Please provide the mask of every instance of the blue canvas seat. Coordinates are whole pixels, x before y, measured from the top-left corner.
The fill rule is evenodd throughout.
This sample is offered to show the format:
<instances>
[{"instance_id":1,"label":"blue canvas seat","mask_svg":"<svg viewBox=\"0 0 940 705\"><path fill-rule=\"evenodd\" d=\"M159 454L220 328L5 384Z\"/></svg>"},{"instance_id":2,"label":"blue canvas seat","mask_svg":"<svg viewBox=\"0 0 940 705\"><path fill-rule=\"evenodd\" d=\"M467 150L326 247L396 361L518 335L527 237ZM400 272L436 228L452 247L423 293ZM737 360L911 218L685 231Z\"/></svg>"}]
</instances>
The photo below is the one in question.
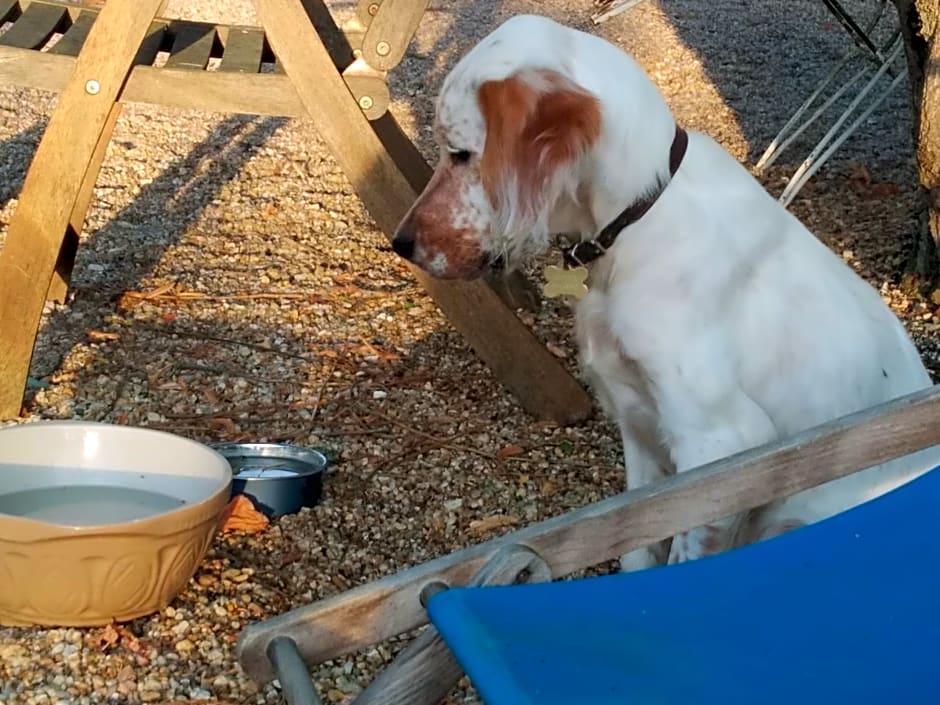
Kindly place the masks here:
<instances>
[{"instance_id":1,"label":"blue canvas seat","mask_svg":"<svg viewBox=\"0 0 940 705\"><path fill-rule=\"evenodd\" d=\"M901 488L830 519L763 542L693 562L632 573L533 585L449 589L430 599L429 616L487 705L597 705L607 703L638 705L940 705L940 470L935 469Z\"/></svg>"}]
</instances>

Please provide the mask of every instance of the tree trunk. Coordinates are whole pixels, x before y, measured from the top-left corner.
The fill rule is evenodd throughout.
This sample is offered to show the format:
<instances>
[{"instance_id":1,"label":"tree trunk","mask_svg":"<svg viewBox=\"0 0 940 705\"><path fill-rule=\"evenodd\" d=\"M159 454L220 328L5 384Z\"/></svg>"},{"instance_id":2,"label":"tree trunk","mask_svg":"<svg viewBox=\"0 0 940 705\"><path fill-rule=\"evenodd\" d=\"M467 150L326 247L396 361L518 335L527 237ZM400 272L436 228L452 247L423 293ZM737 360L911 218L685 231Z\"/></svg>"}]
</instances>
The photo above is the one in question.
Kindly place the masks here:
<instances>
[{"instance_id":1,"label":"tree trunk","mask_svg":"<svg viewBox=\"0 0 940 705\"><path fill-rule=\"evenodd\" d=\"M917 151L920 181L927 194L927 210L912 264L913 274L925 285L935 284L938 273L938 249L940 245L940 0L893 0L898 12L901 30L905 41L911 89L913 93L914 135Z\"/></svg>"}]
</instances>

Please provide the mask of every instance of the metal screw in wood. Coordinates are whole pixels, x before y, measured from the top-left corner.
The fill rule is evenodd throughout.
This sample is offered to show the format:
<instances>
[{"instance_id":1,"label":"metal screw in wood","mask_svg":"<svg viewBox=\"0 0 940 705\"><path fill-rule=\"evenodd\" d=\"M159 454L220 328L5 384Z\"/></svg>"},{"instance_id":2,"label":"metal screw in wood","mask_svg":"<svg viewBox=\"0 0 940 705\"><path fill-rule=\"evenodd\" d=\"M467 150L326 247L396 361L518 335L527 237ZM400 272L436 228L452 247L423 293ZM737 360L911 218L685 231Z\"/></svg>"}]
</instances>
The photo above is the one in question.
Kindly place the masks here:
<instances>
[{"instance_id":1,"label":"metal screw in wood","mask_svg":"<svg viewBox=\"0 0 940 705\"><path fill-rule=\"evenodd\" d=\"M91 79L86 82L85 87L85 91L90 95L97 95L100 91L101 87L98 81L93 79Z\"/></svg>"},{"instance_id":2,"label":"metal screw in wood","mask_svg":"<svg viewBox=\"0 0 940 705\"><path fill-rule=\"evenodd\" d=\"M391 47L389 43L385 41L379 41L376 46L376 52L381 56L387 56L390 52Z\"/></svg>"},{"instance_id":3,"label":"metal screw in wood","mask_svg":"<svg viewBox=\"0 0 940 705\"><path fill-rule=\"evenodd\" d=\"M369 96L361 96L358 101L359 104L362 110L368 110L372 108L374 104L373 99Z\"/></svg>"}]
</instances>

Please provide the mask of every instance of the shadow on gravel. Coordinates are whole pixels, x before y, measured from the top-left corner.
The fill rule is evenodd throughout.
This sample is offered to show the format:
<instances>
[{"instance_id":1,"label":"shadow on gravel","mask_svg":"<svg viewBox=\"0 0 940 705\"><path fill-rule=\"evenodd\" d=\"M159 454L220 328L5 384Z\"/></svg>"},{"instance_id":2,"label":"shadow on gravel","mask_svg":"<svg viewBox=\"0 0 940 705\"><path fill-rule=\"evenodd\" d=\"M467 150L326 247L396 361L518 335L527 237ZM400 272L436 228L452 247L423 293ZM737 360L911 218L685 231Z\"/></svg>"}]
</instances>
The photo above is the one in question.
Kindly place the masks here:
<instances>
[{"instance_id":1,"label":"shadow on gravel","mask_svg":"<svg viewBox=\"0 0 940 705\"><path fill-rule=\"evenodd\" d=\"M177 243L218 195L225 184L236 178L243 167L287 120L280 118L260 118L244 116L230 116L222 119L206 138L184 156L169 163L160 176L144 186L132 202L86 239L79 248L67 305L54 308L41 328L31 365L31 378L40 379L53 373L71 348L83 340L88 330L100 328L123 290L134 289L152 271L168 249Z\"/></svg>"},{"instance_id":2,"label":"shadow on gravel","mask_svg":"<svg viewBox=\"0 0 940 705\"><path fill-rule=\"evenodd\" d=\"M697 53L709 78L736 115L750 147L747 166L752 166L781 128L852 45L852 39L820 0L795 0L785 3L745 3L729 0L702 3L695 0L660 0L660 5L682 41ZM906 85L895 90L829 162L836 164L854 159L887 157L896 149L910 149L910 96ZM790 173L797 167L851 99L843 97L781 155L776 164ZM872 17L878 3L871 0L848 0L844 4L849 13L859 20ZM883 39L898 22L891 2L874 35ZM843 83L863 63L857 58L839 76L836 85Z\"/></svg>"},{"instance_id":3,"label":"shadow on gravel","mask_svg":"<svg viewBox=\"0 0 940 705\"><path fill-rule=\"evenodd\" d=\"M0 209L4 208L8 202L17 196L22 188L29 162L37 147L47 121L39 120L30 127L7 139L0 141L0 172L9 176L6 180L0 182Z\"/></svg>"}]
</instances>

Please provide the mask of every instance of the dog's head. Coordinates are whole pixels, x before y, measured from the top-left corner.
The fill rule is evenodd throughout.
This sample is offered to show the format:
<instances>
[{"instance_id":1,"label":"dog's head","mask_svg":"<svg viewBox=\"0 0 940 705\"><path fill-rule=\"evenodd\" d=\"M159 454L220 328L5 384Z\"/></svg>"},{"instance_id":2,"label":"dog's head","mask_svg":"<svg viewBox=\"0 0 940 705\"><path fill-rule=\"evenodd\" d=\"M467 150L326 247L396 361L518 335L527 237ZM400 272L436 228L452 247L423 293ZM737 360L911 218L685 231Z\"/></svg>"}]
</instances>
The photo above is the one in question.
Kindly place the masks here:
<instances>
[{"instance_id":1,"label":"dog's head","mask_svg":"<svg viewBox=\"0 0 940 705\"><path fill-rule=\"evenodd\" d=\"M430 181L399 226L393 242L394 251L439 278L473 278L491 266L512 267L527 256L544 250L549 244L552 214L560 200L577 200L581 165L597 142L601 129L601 104L595 96L575 83L566 67L565 46L559 45L572 31L543 18L518 17L507 22L481 42L457 64L446 79L437 102L435 133L440 149L440 161Z\"/></svg>"}]
</instances>

